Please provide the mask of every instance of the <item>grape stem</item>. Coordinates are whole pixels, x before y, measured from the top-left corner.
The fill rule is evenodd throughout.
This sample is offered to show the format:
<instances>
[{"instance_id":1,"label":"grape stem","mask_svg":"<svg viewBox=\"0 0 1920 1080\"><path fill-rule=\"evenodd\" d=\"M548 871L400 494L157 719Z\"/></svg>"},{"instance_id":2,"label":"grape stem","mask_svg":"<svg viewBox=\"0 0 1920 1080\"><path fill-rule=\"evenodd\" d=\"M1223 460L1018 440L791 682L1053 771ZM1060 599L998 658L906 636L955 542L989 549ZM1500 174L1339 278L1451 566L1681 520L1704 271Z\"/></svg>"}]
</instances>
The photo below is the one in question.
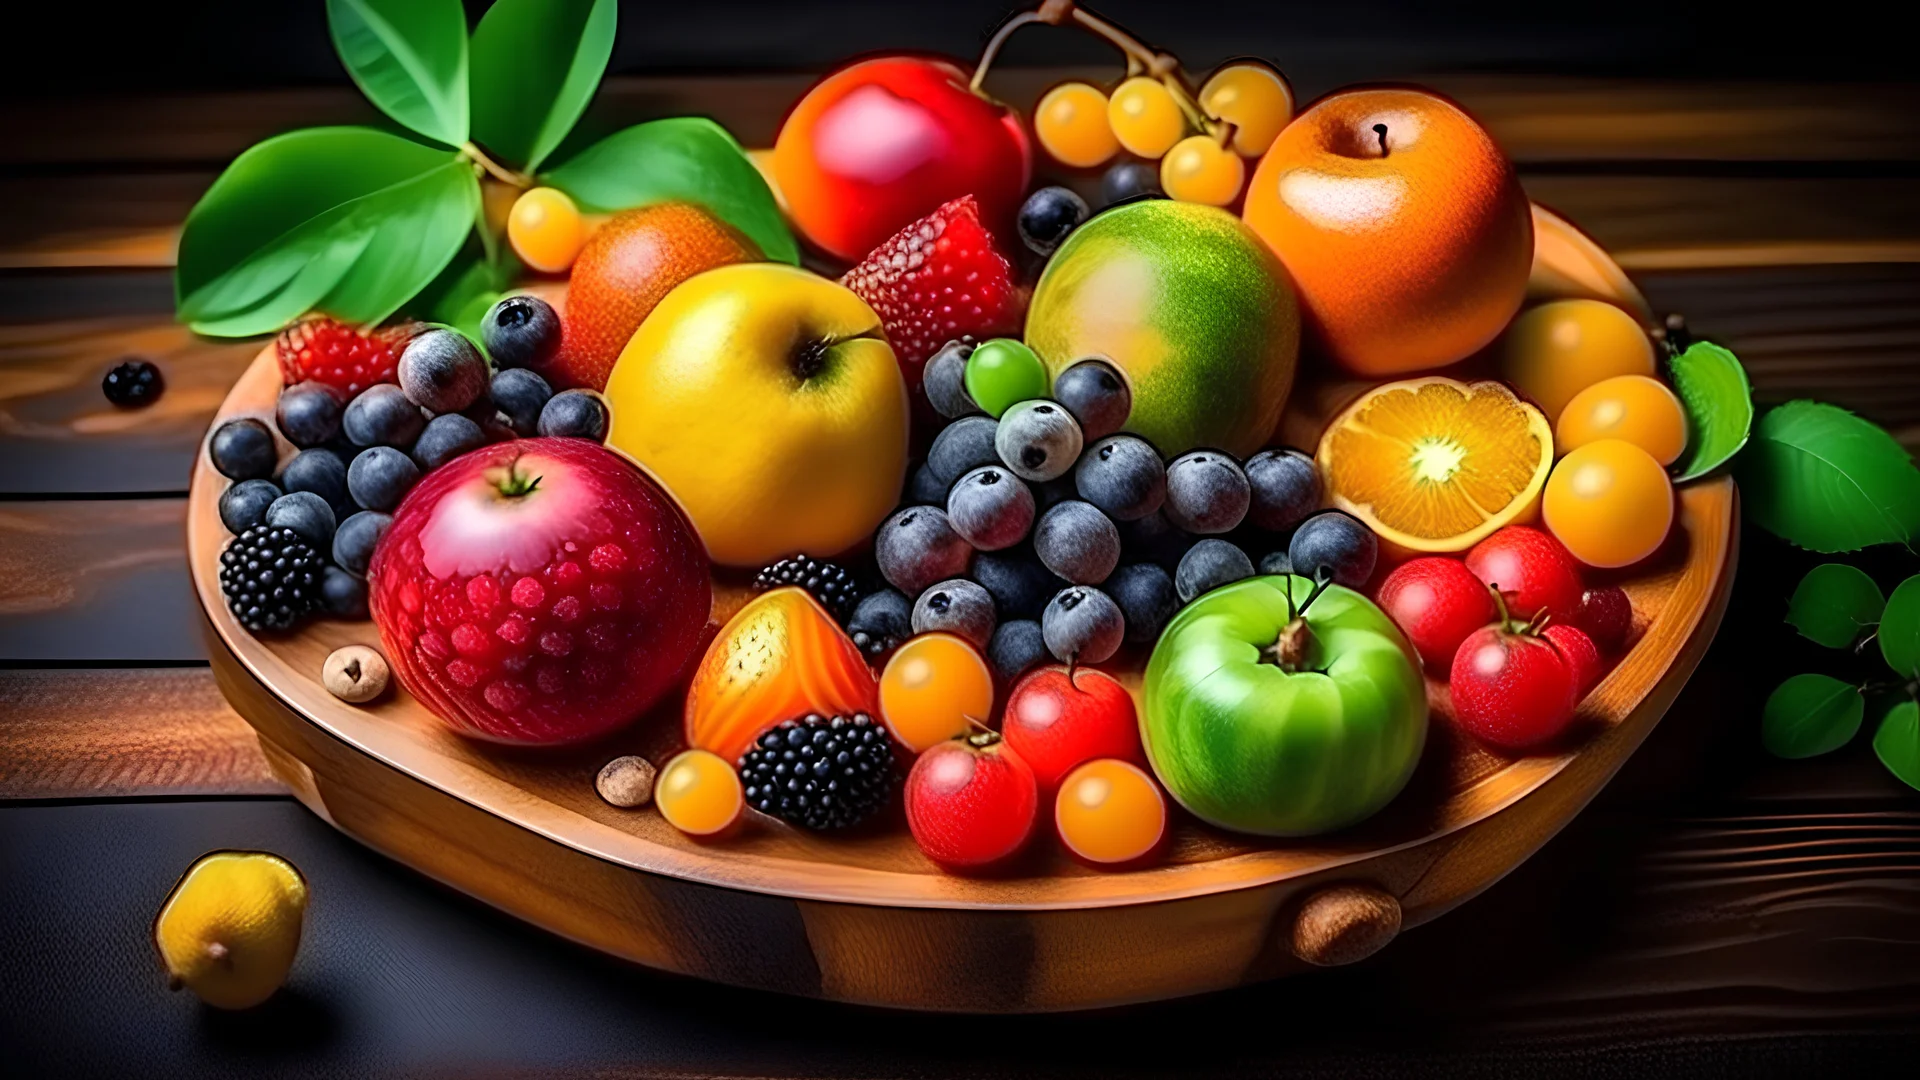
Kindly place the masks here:
<instances>
[{"instance_id":1,"label":"grape stem","mask_svg":"<svg viewBox=\"0 0 1920 1080\"><path fill-rule=\"evenodd\" d=\"M462 144L459 150L460 156L476 164L489 175L502 182L522 190L529 189L535 185L534 178L507 168L491 159L477 144L469 141Z\"/></svg>"}]
</instances>

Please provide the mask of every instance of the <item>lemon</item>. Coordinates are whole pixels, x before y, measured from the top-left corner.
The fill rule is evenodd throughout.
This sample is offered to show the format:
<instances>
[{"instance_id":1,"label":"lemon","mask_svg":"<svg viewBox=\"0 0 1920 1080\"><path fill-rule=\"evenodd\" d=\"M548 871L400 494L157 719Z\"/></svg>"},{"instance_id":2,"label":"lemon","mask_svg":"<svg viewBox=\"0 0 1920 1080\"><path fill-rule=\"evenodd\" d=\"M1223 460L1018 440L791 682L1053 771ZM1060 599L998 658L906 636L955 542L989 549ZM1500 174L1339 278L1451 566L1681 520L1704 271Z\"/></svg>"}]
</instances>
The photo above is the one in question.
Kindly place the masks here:
<instances>
[{"instance_id":1,"label":"lemon","mask_svg":"<svg viewBox=\"0 0 1920 1080\"><path fill-rule=\"evenodd\" d=\"M265 852L224 851L208 854L192 865L173 890L155 922L154 939L174 987L187 986L210 1005L227 1009L245 1009L265 1001L284 983L298 949L308 895L307 885L298 871L281 857Z\"/></svg>"}]
</instances>

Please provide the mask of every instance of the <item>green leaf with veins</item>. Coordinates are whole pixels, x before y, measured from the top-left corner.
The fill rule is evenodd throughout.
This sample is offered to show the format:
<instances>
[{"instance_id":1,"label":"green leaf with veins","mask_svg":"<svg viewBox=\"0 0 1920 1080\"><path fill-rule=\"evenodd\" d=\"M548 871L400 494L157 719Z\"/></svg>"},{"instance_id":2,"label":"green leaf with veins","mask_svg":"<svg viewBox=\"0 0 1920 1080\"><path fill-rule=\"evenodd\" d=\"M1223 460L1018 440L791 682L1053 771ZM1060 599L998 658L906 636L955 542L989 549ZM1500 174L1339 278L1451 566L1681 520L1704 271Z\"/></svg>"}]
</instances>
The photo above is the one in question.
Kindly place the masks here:
<instances>
[{"instance_id":1,"label":"green leaf with veins","mask_svg":"<svg viewBox=\"0 0 1920 1080\"><path fill-rule=\"evenodd\" d=\"M245 336L276 331L294 318L317 308L349 322L374 323L386 318L435 277L458 251L477 217L480 192L470 164L455 154L370 128L311 128L267 140L245 151L216 181L187 217L174 272L178 316L197 332L215 336Z\"/></svg>"},{"instance_id":2,"label":"green leaf with veins","mask_svg":"<svg viewBox=\"0 0 1920 1080\"><path fill-rule=\"evenodd\" d=\"M1768 411L1756 425L1751 442L1738 460L1738 474L1746 511L1756 523L1797 546L1823 553L1850 551L1885 542L1910 546L1920 531L1920 473L1909 454L1885 430L1836 406L1804 400L1791 402Z\"/></svg>"},{"instance_id":3,"label":"green leaf with veins","mask_svg":"<svg viewBox=\"0 0 1920 1080\"><path fill-rule=\"evenodd\" d=\"M609 212L671 200L699 204L752 240L767 259L797 265L800 252L765 181L729 132L705 118L682 117L650 121L612 134L544 173L545 179L571 196L587 211Z\"/></svg>"},{"instance_id":4,"label":"green leaf with veins","mask_svg":"<svg viewBox=\"0 0 1920 1080\"><path fill-rule=\"evenodd\" d=\"M1762 741L1769 753L1782 758L1805 758L1828 753L1846 744L1860 728L1866 704L1858 688L1841 680L1819 674L1800 674L1787 679L1770 694L1763 708Z\"/></svg>"},{"instance_id":5,"label":"green leaf with veins","mask_svg":"<svg viewBox=\"0 0 1920 1080\"><path fill-rule=\"evenodd\" d=\"M1883 594L1872 578L1854 566L1838 563L1826 563L1815 567L1804 576L1790 599L1786 621L1804 637L1829 648L1845 648L1853 644L1862 630L1877 623L1886 602Z\"/></svg>"},{"instance_id":6,"label":"green leaf with veins","mask_svg":"<svg viewBox=\"0 0 1920 1080\"><path fill-rule=\"evenodd\" d=\"M491 155L531 172L561 143L587 106L599 84L613 48L617 17L616 0L496 0L476 28L471 42L473 136Z\"/></svg>"},{"instance_id":7,"label":"green leaf with veins","mask_svg":"<svg viewBox=\"0 0 1920 1080\"><path fill-rule=\"evenodd\" d=\"M462 146L469 138L468 38L465 13L460 0L326 0L329 26L337 53L356 84L381 111L406 128L452 147Z\"/></svg>"},{"instance_id":8,"label":"green leaf with veins","mask_svg":"<svg viewBox=\"0 0 1920 1080\"><path fill-rule=\"evenodd\" d=\"M1882 655L1889 666L1904 679L1920 678L1920 575L1914 575L1898 585L1888 599L1879 621L1878 638Z\"/></svg>"},{"instance_id":9,"label":"green leaf with veins","mask_svg":"<svg viewBox=\"0 0 1920 1080\"><path fill-rule=\"evenodd\" d=\"M1874 751L1883 764L1901 781L1916 789L1920 789L1920 704L1909 698L1893 706L1882 719L1873 739Z\"/></svg>"},{"instance_id":10,"label":"green leaf with veins","mask_svg":"<svg viewBox=\"0 0 1920 1080\"><path fill-rule=\"evenodd\" d=\"M1672 468L1677 481L1685 481L1705 475L1732 458L1748 441L1754 414L1750 386L1744 369L1732 352L1711 342L1695 342L1668 362L1670 378L1686 415L1687 446Z\"/></svg>"}]
</instances>

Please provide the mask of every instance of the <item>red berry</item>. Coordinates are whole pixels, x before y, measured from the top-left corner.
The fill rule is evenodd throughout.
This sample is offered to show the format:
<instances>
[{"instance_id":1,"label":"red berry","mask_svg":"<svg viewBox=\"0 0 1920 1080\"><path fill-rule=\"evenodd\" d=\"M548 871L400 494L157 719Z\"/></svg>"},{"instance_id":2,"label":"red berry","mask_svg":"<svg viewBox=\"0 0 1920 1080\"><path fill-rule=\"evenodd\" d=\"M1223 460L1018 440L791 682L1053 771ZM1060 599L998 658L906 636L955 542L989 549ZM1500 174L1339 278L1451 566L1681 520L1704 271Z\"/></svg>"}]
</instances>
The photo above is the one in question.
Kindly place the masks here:
<instances>
[{"instance_id":1,"label":"red berry","mask_svg":"<svg viewBox=\"0 0 1920 1080\"><path fill-rule=\"evenodd\" d=\"M1522 750L1545 743L1563 731L1572 717L1577 699L1575 676L1565 656L1546 638L1526 633L1515 633L1499 625L1486 627L1465 638L1454 658L1450 678L1451 699L1459 726L1485 742L1507 750Z\"/></svg>"},{"instance_id":2,"label":"red berry","mask_svg":"<svg viewBox=\"0 0 1920 1080\"><path fill-rule=\"evenodd\" d=\"M1565 624L1550 624L1540 634L1557 649L1567 663L1574 680L1576 703L1598 682L1603 670L1601 655L1593 640L1582 630Z\"/></svg>"},{"instance_id":3,"label":"red berry","mask_svg":"<svg viewBox=\"0 0 1920 1080\"><path fill-rule=\"evenodd\" d=\"M1038 796L1033 770L994 733L986 732L938 744L919 755L905 784L905 802L909 826L917 845L930 859L952 870L982 870L1011 856L1025 844L1035 827Z\"/></svg>"},{"instance_id":4,"label":"red berry","mask_svg":"<svg viewBox=\"0 0 1920 1080\"><path fill-rule=\"evenodd\" d=\"M1586 590L1579 614L1572 622L1586 633L1604 654L1616 654L1625 643L1631 630L1633 613L1629 598L1623 589L1615 584Z\"/></svg>"},{"instance_id":5,"label":"red berry","mask_svg":"<svg viewBox=\"0 0 1920 1080\"><path fill-rule=\"evenodd\" d=\"M948 341L963 338L977 342L998 336L1019 335L1025 304L1014 285L1011 264L996 250L992 235L982 226L974 197L964 196L942 205L935 212L911 224L878 247L843 277L841 282L867 302L879 315L911 391L919 396L922 369L932 354Z\"/></svg>"},{"instance_id":6,"label":"red berry","mask_svg":"<svg viewBox=\"0 0 1920 1080\"><path fill-rule=\"evenodd\" d=\"M1464 565L1481 581L1498 588L1503 595L1509 612L1515 619L1530 620L1544 608L1555 622L1571 623L1579 613L1584 589L1578 563L1561 542L1544 531L1524 526L1507 526L1481 541L1468 552Z\"/></svg>"},{"instance_id":7,"label":"red berry","mask_svg":"<svg viewBox=\"0 0 1920 1080\"><path fill-rule=\"evenodd\" d=\"M395 382L398 356L411 332L411 326L390 328L367 334L327 316L315 316L297 322L283 330L276 340L276 353L285 386L292 386L308 379L326 383L351 397L375 384Z\"/></svg>"},{"instance_id":8,"label":"red berry","mask_svg":"<svg viewBox=\"0 0 1920 1080\"><path fill-rule=\"evenodd\" d=\"M1010 693L1001 727L1006 744L1030 766L1041 791L1053 791L1070 771L1082 763L1100 758L1117 758L1137 763L1144 761L1134 700L1129 692L1108 674L1091 668L1076 668L1070 681L1067 668L1056 666L1039 669L1025 676Z\"/></svg>"},{"instance_id":9,"label":"red berry","mask_svg":"<svg viewBox=\"0 0 1920 1080\"><path fill-rule=\"evenodd\" d=\"M1497 619L1496 605L1487 587L1458 560L1437 555L1414 558L1394 569L1377 589L1376 599L1381 608L1396 622L1428 665L1445 670L1467 636Z\"/></svg>"},{"instance_id":10,"label":"red berry","mask_svg":"<svg viewBox=\"0 0 1920 1080\"><path fill-rule=\"evenodd\" d=\"M638 468L595 443L571 438L536 438L482 447L433 471L407 494L374 554L369 573L371 610L389 661L404 687L461 734L518 744L570 744L603 734L634 720L671 688L697 651L712 601L709 568L700 540L672 499Z\"/></svg>"}]
</instances>

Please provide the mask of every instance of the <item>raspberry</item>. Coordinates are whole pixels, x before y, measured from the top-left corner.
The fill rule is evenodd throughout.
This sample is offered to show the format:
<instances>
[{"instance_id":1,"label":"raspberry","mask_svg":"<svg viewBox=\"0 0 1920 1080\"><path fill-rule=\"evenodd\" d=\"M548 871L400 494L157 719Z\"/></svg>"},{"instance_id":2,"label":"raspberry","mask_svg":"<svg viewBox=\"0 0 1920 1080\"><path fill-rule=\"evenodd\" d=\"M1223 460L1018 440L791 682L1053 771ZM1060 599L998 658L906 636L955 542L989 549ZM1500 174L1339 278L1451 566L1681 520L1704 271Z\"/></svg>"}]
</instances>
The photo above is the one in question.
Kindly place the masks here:
<instances>
[{"instance_id":1,"label":"raspberry","mask_svg":"<svg viewBox=\"0 0 1920 1080\"><path fill-rule=\"evenodd\" d=\"M292 386L307 380L321 381L342 391L350 397L376 384L395 382L399 351L412 330L405 326L382 329L369 335L327 316L316 316L298 321L283 330L276 341L276 352L285 385Z\"/></svg>"},{"instance_id":2,"label":"raspberry","mask_svg":"<svg viewBox=\"0 0 1920 1080\"><path fill-rule=\"evenodd\" d=\"M1010 264L996 249L993 238L981 223L977 201L970 195L950 201L879 246L843 277L841 282L867 302L879 315L911 390L918 395L924 363L950 340L980 341L1002 335L1018 335L1024 314L1025 299L1015 287Z\"/></svg>"}]
</instances>

